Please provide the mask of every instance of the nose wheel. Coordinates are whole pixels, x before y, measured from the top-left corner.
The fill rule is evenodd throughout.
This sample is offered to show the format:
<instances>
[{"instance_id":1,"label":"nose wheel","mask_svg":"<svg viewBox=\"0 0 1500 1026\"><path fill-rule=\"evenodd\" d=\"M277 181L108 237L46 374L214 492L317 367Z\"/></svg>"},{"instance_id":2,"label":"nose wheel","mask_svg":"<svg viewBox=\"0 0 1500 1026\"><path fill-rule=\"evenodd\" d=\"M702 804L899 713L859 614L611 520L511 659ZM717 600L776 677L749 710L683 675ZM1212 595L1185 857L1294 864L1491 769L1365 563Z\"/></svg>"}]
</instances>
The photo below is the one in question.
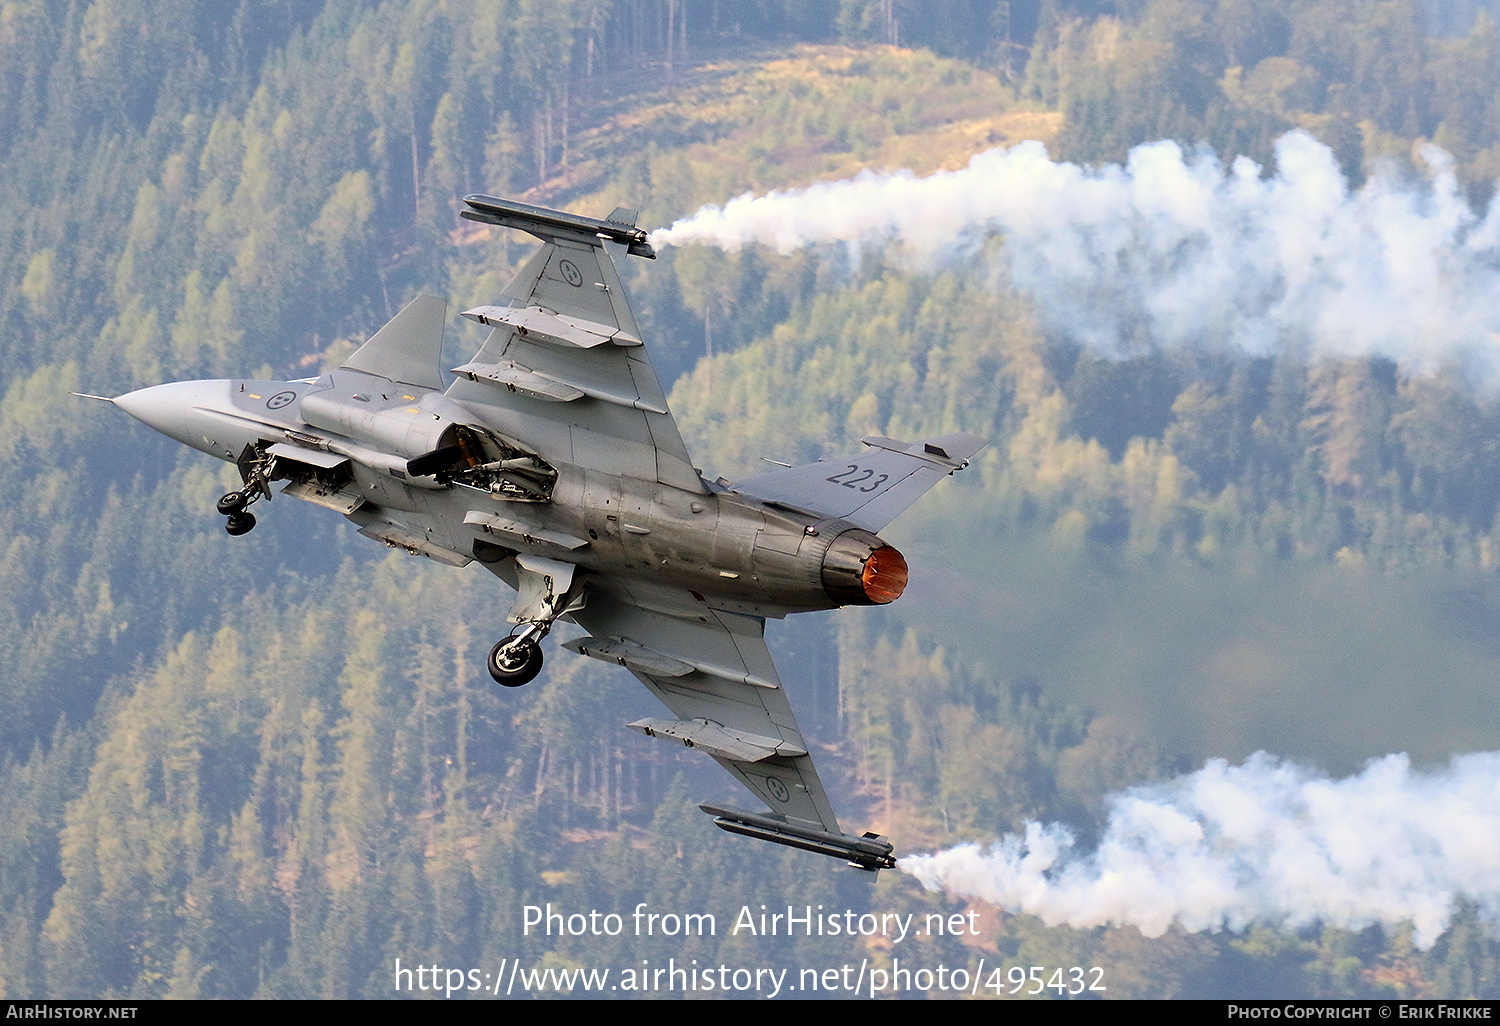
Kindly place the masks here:
<instances>
[{"instance_id":1,"label":"nose wheel","mask_svg":"<svg viewBox=\"0 0 1500 1026\"><path fill-rule=\"evenodd\" d=\"M249 532L256 525L256 517L245 510L247 506L259 496L237 491L228 493L220 498L216 504L218 512L228 518L225 527L227 533L232 536L239 536Z\"/></svg>"},{"instance_id":2,"label":"nose wheel","mask_svg":"<svg viewBox=\"0 0 1500 1026\"><path fill-rule=\"evenodd\" d=\"M231 536L239 536L247 533L254 528L257 519L250 513L241 513L229 517L225 525L226 532Z\"/></svg>"}]
</instances>

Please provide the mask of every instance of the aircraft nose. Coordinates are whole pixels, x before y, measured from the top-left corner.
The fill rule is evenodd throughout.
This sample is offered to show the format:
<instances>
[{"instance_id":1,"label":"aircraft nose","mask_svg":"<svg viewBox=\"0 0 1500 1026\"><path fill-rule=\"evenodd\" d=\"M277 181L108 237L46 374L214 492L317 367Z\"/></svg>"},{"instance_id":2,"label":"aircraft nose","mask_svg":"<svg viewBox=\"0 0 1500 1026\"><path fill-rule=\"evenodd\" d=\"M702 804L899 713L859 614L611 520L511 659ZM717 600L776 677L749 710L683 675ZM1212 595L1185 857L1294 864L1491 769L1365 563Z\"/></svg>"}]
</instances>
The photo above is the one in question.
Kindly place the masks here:
<instances>
[{"instance_id":1,"label":"aircraft nose","mask_svg":"<svg viewBox=\"0 0 1500 1026\"><path fill-rule=\"evenodd\" d=\"M211 405L216 397L221 397L226 390L224 381L189 381L163 384L140 389L118 397L113 402L130 415L153 429L188 445L196 444L188 429L188 413L193 406Z\"/></svg>"}]
</instances>

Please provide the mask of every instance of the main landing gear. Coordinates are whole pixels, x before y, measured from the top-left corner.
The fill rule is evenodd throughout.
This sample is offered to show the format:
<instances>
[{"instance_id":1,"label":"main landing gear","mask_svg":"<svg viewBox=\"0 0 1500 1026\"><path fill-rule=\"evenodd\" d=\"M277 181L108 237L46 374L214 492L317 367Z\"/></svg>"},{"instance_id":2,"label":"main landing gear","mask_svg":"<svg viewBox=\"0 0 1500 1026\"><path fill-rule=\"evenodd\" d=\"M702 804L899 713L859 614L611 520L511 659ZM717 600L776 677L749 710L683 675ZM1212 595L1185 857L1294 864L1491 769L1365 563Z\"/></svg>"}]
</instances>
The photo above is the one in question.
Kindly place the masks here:
<instances>
[{"instance_id":1,"label":"main landing gear","mask_svg":"<svg viewBox=\"0 0 1500 1026\"><path fill-rule=\"evenodd\" d=\"M509 618L517 625L510 635L493 647L486 662L487 670L496 682L505 687L519 687L535 679L542 667L544 657L539 643L550 631L557 618L583 606L583 595L575 585L575 569L573 565L538 557L516 556L518 601Z\"/></svg>"},{"instance_id":2,"label":"main landing gear","mask_svg":"<svg viewBox=\"0 0 1500 1026\"><path fill-rule=\"evenodd\" d=\"M487 659L487 668L494 681L506 687L520 687L530 682L539 674L543 664L543 654L539 642L550 629L550 622L543 623L531 622L494 646Z\"/></svg>"}]
</instances>

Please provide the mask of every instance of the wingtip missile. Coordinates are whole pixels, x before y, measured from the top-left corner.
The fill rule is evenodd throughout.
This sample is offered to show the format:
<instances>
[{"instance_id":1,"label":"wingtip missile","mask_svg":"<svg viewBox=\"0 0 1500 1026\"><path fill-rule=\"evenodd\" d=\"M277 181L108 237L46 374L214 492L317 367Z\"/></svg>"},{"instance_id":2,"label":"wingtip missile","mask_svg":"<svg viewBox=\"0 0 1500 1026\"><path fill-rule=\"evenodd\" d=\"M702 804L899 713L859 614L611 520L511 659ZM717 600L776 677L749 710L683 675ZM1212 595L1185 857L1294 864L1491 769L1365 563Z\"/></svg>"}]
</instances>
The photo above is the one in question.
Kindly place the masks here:
<instances>
[{"instance_id":1,"label":"wingtip missile","mask_svg":"<svg viewBox=\"0 0 1500 1026\"><path fill-rule=\"evenodd\" d=\"M603 238L626 246L629 254L655 260L655 251L647 241L647 233L631 221L593 218L486 195L471 195L464 198L467 208L460 212L463 218L522 230L548 241L558 235L572 237ZM633 212L618 207L614 216L624 218Z\"/></svg>"},{"instance_id":2,"label":"wingtip missile","mask_svg":"<svg viewBox=\"0 0 1500 1026\"><path fill-rule=\"evenodd\" d=\"M896 867L894 847L885 837L871 833L860 836L838 834L797 826L782 818L704 803L698 808L715 818L715 825L726 831L829 856L848 860L851 867L873 872Z\"/></svg>"}]
</instances>

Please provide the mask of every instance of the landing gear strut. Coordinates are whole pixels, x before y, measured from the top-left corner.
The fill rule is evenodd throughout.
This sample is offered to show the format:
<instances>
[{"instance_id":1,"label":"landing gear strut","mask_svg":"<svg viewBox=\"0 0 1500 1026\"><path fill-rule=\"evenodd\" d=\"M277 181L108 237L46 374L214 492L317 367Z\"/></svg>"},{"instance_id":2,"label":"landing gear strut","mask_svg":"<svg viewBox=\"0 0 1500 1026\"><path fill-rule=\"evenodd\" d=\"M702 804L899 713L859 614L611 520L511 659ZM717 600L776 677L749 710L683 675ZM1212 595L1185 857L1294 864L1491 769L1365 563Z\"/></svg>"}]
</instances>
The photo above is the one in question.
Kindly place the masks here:
<instances>
[{"instance_id":1,"label":"landing gear strut","mask_svg":"<svg viewBox=\"0 0 1500 1026\"><path fill-rule=\"evenodd\" d=\"M544 657L539 643L550 631L556 619L568 612L582 607L582 594L574 585L575 566L538 557L520 556L517 560L519 591L518 602L510 617L517 625L511 635L494 646L486 662L488 672L496 682L505 687L519 687L535 679L542 667Z\"/></svg>"},{"instance_id":2,"label":"landing gear strut","mask_svg":"<svg viewBox=\"0 0 1500 1026\"><path fill-rule=\"evenodd\" d=\"M227 517L225 528L229 536L239 536L247 533L256 526L256 518L246 510L248 506L262 498L271 499L269 484L275 468L275 457L262 452L254 446L247 445L237 464L246 487L241 491L232 491L222 496L217 502L216 506L219 513Z\"/></svg>"}]
</instances>

